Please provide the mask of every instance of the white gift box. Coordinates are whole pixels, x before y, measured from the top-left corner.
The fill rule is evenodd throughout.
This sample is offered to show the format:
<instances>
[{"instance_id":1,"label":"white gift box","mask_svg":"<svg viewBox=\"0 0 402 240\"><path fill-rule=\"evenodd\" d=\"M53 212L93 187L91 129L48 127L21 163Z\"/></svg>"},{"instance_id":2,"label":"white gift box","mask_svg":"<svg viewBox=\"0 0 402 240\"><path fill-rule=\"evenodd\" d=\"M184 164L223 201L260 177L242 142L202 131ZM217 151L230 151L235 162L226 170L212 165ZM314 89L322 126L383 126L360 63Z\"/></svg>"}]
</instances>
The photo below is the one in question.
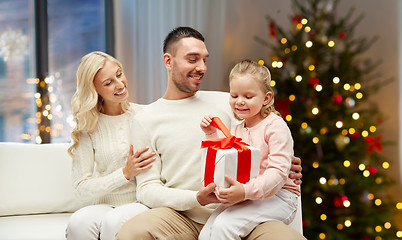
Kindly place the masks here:
<instances>
[{"instance_id":1,"label":"white gift box","mask_svg":"<svg viewBox=\"0 0 402 240\"><path fill-rule=\"evenodd\" d=\"M238 176L238 169L239 163L238 155L238 150L234 148L216 150L215 165L213 178L213 182L217 185L225 187L229 187L230 185L225 179L225 174L239 181L239 177L240 177L244 180L245 177L248 178L246 182L253 178L257 177L259 175L260 163L260 151L258 148L247 146L247 148L251 150L251 159L240 159L240 161L246 161L250 164L245 163L250 167L246 174L247 176L248 172L250 177L246 176ZM209 148L202 148L202 183L205 187L205 176L207 160L207 155ZM247 169L239 169L243 171Z\"/></svg>"}]
</instances>

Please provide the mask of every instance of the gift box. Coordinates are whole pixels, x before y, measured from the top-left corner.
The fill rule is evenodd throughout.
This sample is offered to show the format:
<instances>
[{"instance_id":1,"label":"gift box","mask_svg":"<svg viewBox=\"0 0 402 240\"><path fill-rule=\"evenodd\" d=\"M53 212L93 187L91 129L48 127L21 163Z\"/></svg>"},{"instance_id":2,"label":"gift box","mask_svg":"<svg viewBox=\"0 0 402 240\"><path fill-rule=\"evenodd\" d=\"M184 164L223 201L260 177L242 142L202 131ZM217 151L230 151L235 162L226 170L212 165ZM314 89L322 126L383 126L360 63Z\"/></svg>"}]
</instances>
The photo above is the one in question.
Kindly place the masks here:
<instances>
[{"instance_id":1,"label":"gift box","mask_svg":"<svg viewBox=\"0 0 402 240\"><path fill-rule=\"evenodd\" d=\"M241 139L231 135L229 131L219 118L213 118L211 125L221 130L224 134L225 138L203 141L201 146L202 150L202 164L203 168L202 173L202 177L203 185L206 186L210 183L213 182L224 187L228 187L231 185L224 179L226 174L241 183L246 183L251 179L259 175L260 161L260 150L241 141Z\"/></svg>"}]
</instances>

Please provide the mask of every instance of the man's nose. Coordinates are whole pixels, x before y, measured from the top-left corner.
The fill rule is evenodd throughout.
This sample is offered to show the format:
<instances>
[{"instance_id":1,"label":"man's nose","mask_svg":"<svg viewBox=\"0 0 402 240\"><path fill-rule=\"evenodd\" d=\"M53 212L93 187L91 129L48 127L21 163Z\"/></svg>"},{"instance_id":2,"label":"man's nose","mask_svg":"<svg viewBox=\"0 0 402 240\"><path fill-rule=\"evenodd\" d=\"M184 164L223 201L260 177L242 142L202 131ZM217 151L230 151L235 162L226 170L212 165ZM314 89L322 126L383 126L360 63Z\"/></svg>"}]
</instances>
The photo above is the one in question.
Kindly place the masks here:
<instances>
[{"instance_id":1,"label":"man's nose","mask_svg":"<svg viewBox=\"0 0 402 240\"><path fill-rule=\"evenodd\" d=\"M203 72L205 73L207 69L207 66L205 62L203 61L202 61L197 65L196 70L196 71Z\"/></svg>"}]
</instances>

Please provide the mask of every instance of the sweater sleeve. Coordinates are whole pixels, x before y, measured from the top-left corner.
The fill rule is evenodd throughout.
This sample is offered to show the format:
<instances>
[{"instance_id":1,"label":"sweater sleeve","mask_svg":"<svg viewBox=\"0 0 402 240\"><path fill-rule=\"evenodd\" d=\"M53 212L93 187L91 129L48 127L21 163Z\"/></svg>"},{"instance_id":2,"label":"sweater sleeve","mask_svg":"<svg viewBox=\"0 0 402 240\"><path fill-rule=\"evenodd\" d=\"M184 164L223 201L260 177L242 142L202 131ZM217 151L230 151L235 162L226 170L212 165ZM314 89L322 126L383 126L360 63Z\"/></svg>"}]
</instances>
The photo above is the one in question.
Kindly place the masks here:
<instances>
[{"instance_id":1,"label":"sweater sleeve","mask_svg":"<svg viewBox=\"0 0 402 240\"><path fill-rule=\"evenodd\" d=\"M77 196L82 199L91 199L95 198L100 197L106 194L110 194L113 190L123 185L129 181L123 176L122 168L119 168L107 175L100 177L94 175L95 160L91 137L87 134L80 134L80 140L75 152L76 156L72 160L72 171L73 185Z\"/></svg>"},{"instance_id":2,"label":"sweater sleeve","mask_svg":"<svg viewBox=\"0 0 402 240\"><path fill-rule=\"evenodd\" d=\"M266 198L272 196L284 186L288 177L291 165L291 159L293 155L293 140L289 129L284 121L278 119L273 121L271 125L266 127L264 136L266 144L268 144L269 149L267 169L259 176L251 180L244 185L245 189L245 198L253 200Z\"/></svg>"},{"instance_id":3,"label":"sweater sleeve","mask_svg":"<svg viewBox=\"0 0 402 240\"><path fill-rule=\"evenodd\" d=\"M150 169L136 176L137 184L137 199L144 204L151 208L162 207L168 207L180 211L184 211L201 206L198 202L196 198L197 191L188 190L171 187L165 185L161 178L162 163L160 154L156 148L155 141L151 141L151 137L149 133L138 121L134 120L132 127L135 136L133 139L134 146L137 148L141 148L147 146L156 153L156 159Z\"/></svg>"}]
</instances>

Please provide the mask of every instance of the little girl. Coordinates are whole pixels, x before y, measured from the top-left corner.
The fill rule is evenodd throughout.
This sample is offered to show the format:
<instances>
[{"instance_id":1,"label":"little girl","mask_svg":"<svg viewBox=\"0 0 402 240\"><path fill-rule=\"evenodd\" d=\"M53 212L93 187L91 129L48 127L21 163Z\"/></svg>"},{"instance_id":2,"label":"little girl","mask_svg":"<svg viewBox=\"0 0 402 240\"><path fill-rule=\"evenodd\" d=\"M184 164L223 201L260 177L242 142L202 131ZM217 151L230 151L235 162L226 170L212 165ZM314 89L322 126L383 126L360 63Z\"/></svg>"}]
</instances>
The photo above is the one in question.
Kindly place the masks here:
<instances>
[{"instance_id":1,"label":"little girl","mask_svg":"<svg viewBox=\"0 0 402 240\"><path fill-rule=\"evenodd\" d=\"M230 105L236 117L244 121L232 130L232 134L252 146L259 148L261 152L260 171L259 176L243 184L227 176L224 177L231 185L228 189L217 185L215 193L222 205L217 208L210 217L200 233L199 240L212 239L239 239L246 236L259 224L270 220L282 221L286 224L290 224L295 215L297 207L297 199L300 194L299 186L288 178L293 154L293 140L289 128L274 107L274 94L270 84L271 78L269 70L264 66L249 60L244 60L237 64L231 71L229 76L230 84ZM200 125L208 139L217 138L217 129L210 125L213 116L205 116Z\"/></svg>"}]
</instances>

